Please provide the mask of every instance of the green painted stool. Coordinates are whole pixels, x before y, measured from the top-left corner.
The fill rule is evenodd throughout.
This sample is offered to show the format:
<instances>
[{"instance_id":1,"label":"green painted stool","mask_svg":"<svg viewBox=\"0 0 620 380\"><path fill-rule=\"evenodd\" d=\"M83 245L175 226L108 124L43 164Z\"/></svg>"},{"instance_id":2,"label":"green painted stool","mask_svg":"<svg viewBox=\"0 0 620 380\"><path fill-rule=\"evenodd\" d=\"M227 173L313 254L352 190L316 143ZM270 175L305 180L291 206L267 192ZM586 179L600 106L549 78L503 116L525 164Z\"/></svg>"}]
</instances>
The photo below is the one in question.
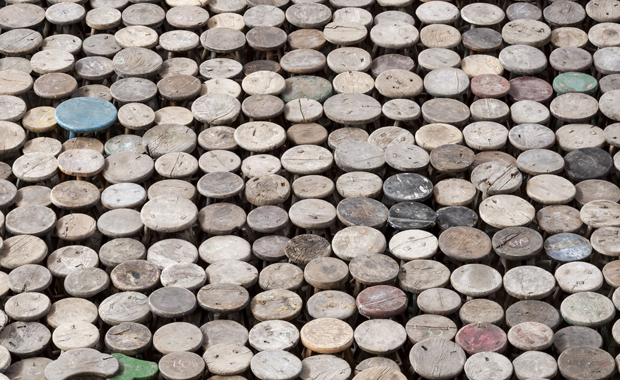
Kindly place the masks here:
<instances>
[{"instance_id":1,"label":"green painted stool","mask_svg":"<svg viewBox=\"0 0 620 380\"><path fill-rule=\"evenodd\" d=\"M598 89L598 84L596 79L588 74L577 72L568 72L557 75L553 81L553 88L559 96L560 95L570 93L584 93L590 95L595 95Z\"/></svg>"},{"instance_id":2,"label":"green painted stool","mask_svg":"<svg viewBox=\"0 0 620 380\"><path fill-rule=\"evenodd\" d=\"M299 75L286 79L285 90L280 95L281 99L286 103L299 98L306 98L315 100L322 104L332 95L333 91L332 85L330 81L322 77L307 75Z\"/></svg>"},{"instance_id":3,"label":"green painted stool","mask_svg":"<svg viewBox=\"0 0 620 380\"><path fill-rule=\"evenodd\" d=\"M156 378L158 373L158 365L155 363L138 359L118 353L111 354L117 359L120 365L120 371L116 376L106 379L108 380L152 380Z\"/></svg>"}]
</instances>

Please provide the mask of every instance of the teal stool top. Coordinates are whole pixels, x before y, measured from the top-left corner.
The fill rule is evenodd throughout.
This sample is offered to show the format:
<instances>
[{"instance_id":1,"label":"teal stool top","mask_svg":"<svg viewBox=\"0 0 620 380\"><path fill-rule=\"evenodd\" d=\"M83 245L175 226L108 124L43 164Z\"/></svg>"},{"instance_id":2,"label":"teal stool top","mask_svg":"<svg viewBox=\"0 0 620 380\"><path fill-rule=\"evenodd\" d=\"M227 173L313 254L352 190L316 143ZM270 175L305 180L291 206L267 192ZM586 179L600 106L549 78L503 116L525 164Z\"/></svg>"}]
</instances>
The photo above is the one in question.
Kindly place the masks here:
<instances>
[{"instance_id":1,"label":"teal stool top","mask_svg":"<svg viewBox=\"0 0 620 380\"><path fill-rule=\"evenodd\" d=\"M553 82L553 88L558 95L569 93L584 93L590 95L594 95L598 89L597 79L587 74L578 72L566 72L556 76Z\"/></svg>"},{"instance_id":2,"label":"teal stool top","mask_svg":"<svg viewBox=\"0 0 620 380\"><path fill-rule=\"evenodd\" d=\"M120 367L120 371L113 377L108 378L108 380L151 380L155 379L158 373L158 365L155 363L138 359L118 353L114 353L111 355L118 360Z\"/></svg>"},{"instance_id":3,"label":"teal stool top","mask_svg":"<svg viewBox=\"0 0 620 380\"><path fill-rule=\"evenodd\" d=\"M58 125L70 132L69 138L75 138L77 133L84 134L103 131L113 125L117 117L117 110L113 104L102 99L90 97L79 97L70 99L60 104L55 111L55 117Z\"/></svg>"},{"instance_id":4,"label":"teal stool top","mask_svg":"<svg viewBox=\"0 0 620 380\"><path fill-rule=\"evenodd\" d=\"M299 98L306 98L315 100L322 104L332 95L333 91L332 85L330 81L322 77L306 75L299 75L286 79L285 84L286 82L285 90L280 95L281 99L286 103Z\"/></svg>"}]
</instances>

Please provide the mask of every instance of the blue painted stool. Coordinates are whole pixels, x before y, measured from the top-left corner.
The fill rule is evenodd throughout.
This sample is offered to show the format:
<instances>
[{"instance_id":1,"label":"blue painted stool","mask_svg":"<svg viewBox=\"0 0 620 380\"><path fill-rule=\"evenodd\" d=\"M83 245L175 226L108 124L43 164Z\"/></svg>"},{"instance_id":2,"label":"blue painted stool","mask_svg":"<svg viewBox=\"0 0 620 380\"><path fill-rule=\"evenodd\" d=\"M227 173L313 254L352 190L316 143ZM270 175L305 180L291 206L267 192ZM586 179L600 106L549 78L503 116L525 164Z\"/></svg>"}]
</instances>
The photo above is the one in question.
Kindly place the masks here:
<instances>
[{"instance_id":1,"label":"blue painted stool","mask_svg":"<svg viewBox=\"0 0 620 380\"><path fill-rule=\"evenodd\" d=\"M70 99L60 104L55 111L55 117L58 124L64 129L69 131L69 138L75 138L77 133L84 134L104 131L115 123L117 116L117 111L114 105L107 101L98 98L88 97L79 97Z\"/></svg>"}]
</instances>

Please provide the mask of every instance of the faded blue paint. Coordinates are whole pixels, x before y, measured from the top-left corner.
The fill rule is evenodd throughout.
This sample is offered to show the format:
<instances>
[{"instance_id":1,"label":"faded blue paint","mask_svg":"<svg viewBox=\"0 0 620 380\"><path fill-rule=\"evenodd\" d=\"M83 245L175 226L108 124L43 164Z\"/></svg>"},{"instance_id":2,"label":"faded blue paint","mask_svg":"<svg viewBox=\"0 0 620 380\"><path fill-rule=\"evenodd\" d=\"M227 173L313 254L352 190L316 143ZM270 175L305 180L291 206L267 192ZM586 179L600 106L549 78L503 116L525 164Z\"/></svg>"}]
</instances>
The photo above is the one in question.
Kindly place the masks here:
<instances>
[{"instance_id":1,"label":"faded blue paint","mask_svg":"<svg viewBox=\"0 0 620 380\"><path fill-rule=\"evenodd\" d=\"M55 117L58 124L64 129L70 132L70 138L74 137L78 134L85 134L103 131L113 125L117 117L117 110L113 104L102 99L91 97L81 97L69 99L60 104L55 111Z\"/></svg>"}]
</instances>

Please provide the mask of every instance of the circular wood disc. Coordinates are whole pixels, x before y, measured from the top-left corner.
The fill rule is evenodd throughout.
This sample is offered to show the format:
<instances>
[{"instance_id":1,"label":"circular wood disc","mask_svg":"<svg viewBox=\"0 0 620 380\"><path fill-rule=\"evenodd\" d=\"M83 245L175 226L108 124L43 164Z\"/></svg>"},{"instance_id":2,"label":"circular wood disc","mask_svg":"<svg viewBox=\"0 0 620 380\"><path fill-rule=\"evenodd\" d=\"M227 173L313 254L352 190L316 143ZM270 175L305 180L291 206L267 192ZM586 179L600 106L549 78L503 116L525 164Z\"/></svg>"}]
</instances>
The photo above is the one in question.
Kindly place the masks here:
<instances>
[{"instance_id":1,"label":"circular wood disc","mask_svg":"<svg viewBox=\"0 0 620 380\"><path fill-rule=\"evenodd\" d=\"M291 291L282 289L276 289L263 292L258 294L251 300L250 305L251 311L253 315L258 321L279 320L293 320L301 311L303 302L301 298L295 293Z\"/></svg>"},{"instance_id":2,"label":"circular wood disc","mask_svg":"<svg viewBox=\"0 0 620 380\"><path fill-rule=\"evenodd\" d=\"M478 261L487 256L492 250L491 239L483 232L477 229L469 227L453 227L441 234L438 241L439 247L443 253L454 260L461 262L471 262Z\"/></svg>"},{"instance_id":3,"label":"circular wood disc","mask_svg":"<svg viewBox=\"0 0 620 380\"><path fill-rule=\"evenodd\" d=\"M484 352L490 352L501 353L506 349L508 341L505 332L500 328L494 324L482 323L474 323L462 327L455 336L455 342L467 353L472 355Z\"/></svg>"},{"instance_id":4,"label":"circular wood disc","mask_svg":"<svg viewBox=\"0 0 620 380\"><path fill-rule=\"evenodd\" d=\"M455 290L462 294L474 297L479 297L494 293L503 286L501 276L498 271L491 267L481 264L466 264L453 271L450 277L451 284Z\"/></svg>"},{"instance_id":5,"label":"circular wood disc","mask_svg":"<svg viewBox=\"0 0 620 380\"><path fill-rule=\"evenodd\" d=\"M301 341L304 346L315 352L323 354L329 354L341 352L348 348L352 345L354 338L354 333L352 328L346 323L340 320L331 318L320 318L309 322L304 325L300 332Z\"/></svg>"},{"instance_id":6,"label":"circular wood disc","mask_svg":"<svg viewBox=\"0 0 620 380\"><path fill-rule=\"evenodd\" d=\"M579 326L568 326L557 331L554 335L553 345L554 349L561 353L562 352L569 348L577 346L586 346L598 348L601 348L603 344L603 338L597 331L591 328Z\"/></svg>"},{"instance_id":7,"label":"circular wood disc","mask_svg":"<svg viewBox=\"0 0 620 380\"><path fill-rule=\"evenodd\" d=\"M183 351L194 352L200 348L203 338L199 328L192 324L185 322L173 322L158 328L156 332L153 335L153 347L159 352L165 355L170 353Z\"/></svg>"},{"instance_id":8,"label":"circular wood disc","mask_svg":"<svg viewBox=\"0 0 620 380\"><path fill-rule=\"evenodd\" d=\"M146 351L150 346L152 342L152 335L148 327L138 323L126 322L112 327L105 335L105 343L111 352L117 352L126 355L136 355Z\"/></svg>"},{"instance_id":9,"label":"circular wood disc","mask_svg":"<svg viewBox=\"0 0 620 380\"><path fill-rule=\"evenodd\" d=\"M589 263L577 262L570 262L562 265L556 269L555 276L559 286L564 291L571 294L586 291L594 292L601 288L603 284L603 274L597 267Z\"/></svg>"},{"instance_id":10,"label":"circular wood disc","mask_svg":"<svg viewBox=\"0 0 620 380\"><path fill-rule=\"evenodd\" d=\"M416 343L410 352L409 358L416 373L424 377L429 377L450 378L454 376L458 376L463 370L466 359L466 355L462 348L450 340L438 338L429 338L429 339Z\"/></svg>"},{"instance_id":11,"label":"circular wood disc","mask_svg":"<svg viewBox=\"0 0 620 380\"><path fill-rule=\"evenodd\" d=\"M583 379L604 379L612 375L615 371L615 362L613 357L606 351L599 348L591 347L580 346L570 348L562 352L558 358L558 365L560 372L565 378L570 380Z\"/></svg>"},{"instance_id":12,"label":"circular wood disc","mask_svg":"<svg viewBox=\"0 0 620 380\"><path fill-rule=\"evenodd\" d=\"M614 305L610 299L597 293L589 292L581 292L569 296L561 303L560 311L565 321L572 325L590 327L599 327L604 325L613 319L616 311Z\"/></svg>"},{"instance_id":13,"label":"circular wood disc","mask_svg":"<svg viewBox=\"0 0 620 380\"><path fill-rule=\"evenodd\" d=\"M468 301L462 305L459 311L459 317L464 324L479 323L479 322L486 323L490 323L498 325L504 322L504 309L496 302L485 299L474 299L469 301Z\"/></svg>"},{"instance_id":14,"label":"circular wood disc","mask_svg":"<svg viewBox=\"0 0 620 380\"><path fill-rule=\"evenodd\" d=\"M446 286L450 280L450 271L445 265L433 260L412 260L402 265L398 278L400 288L410 293L418 294L425 290L435 288Z\"/></svg>"},{"instance_id":15,"label":"circular wood disc","mask_svg":"<svg viewBox=\"0 0 620 380\"><path fill-rule=\"evenodd\" d=\"M49 312L46 317L46 322L50 327L55 328L65 323L78 321L82 321L94 324L97 320L98 316L97 306L87 300L79 298L66 298L53 303Z\"/></svg>"}]
</instances>

